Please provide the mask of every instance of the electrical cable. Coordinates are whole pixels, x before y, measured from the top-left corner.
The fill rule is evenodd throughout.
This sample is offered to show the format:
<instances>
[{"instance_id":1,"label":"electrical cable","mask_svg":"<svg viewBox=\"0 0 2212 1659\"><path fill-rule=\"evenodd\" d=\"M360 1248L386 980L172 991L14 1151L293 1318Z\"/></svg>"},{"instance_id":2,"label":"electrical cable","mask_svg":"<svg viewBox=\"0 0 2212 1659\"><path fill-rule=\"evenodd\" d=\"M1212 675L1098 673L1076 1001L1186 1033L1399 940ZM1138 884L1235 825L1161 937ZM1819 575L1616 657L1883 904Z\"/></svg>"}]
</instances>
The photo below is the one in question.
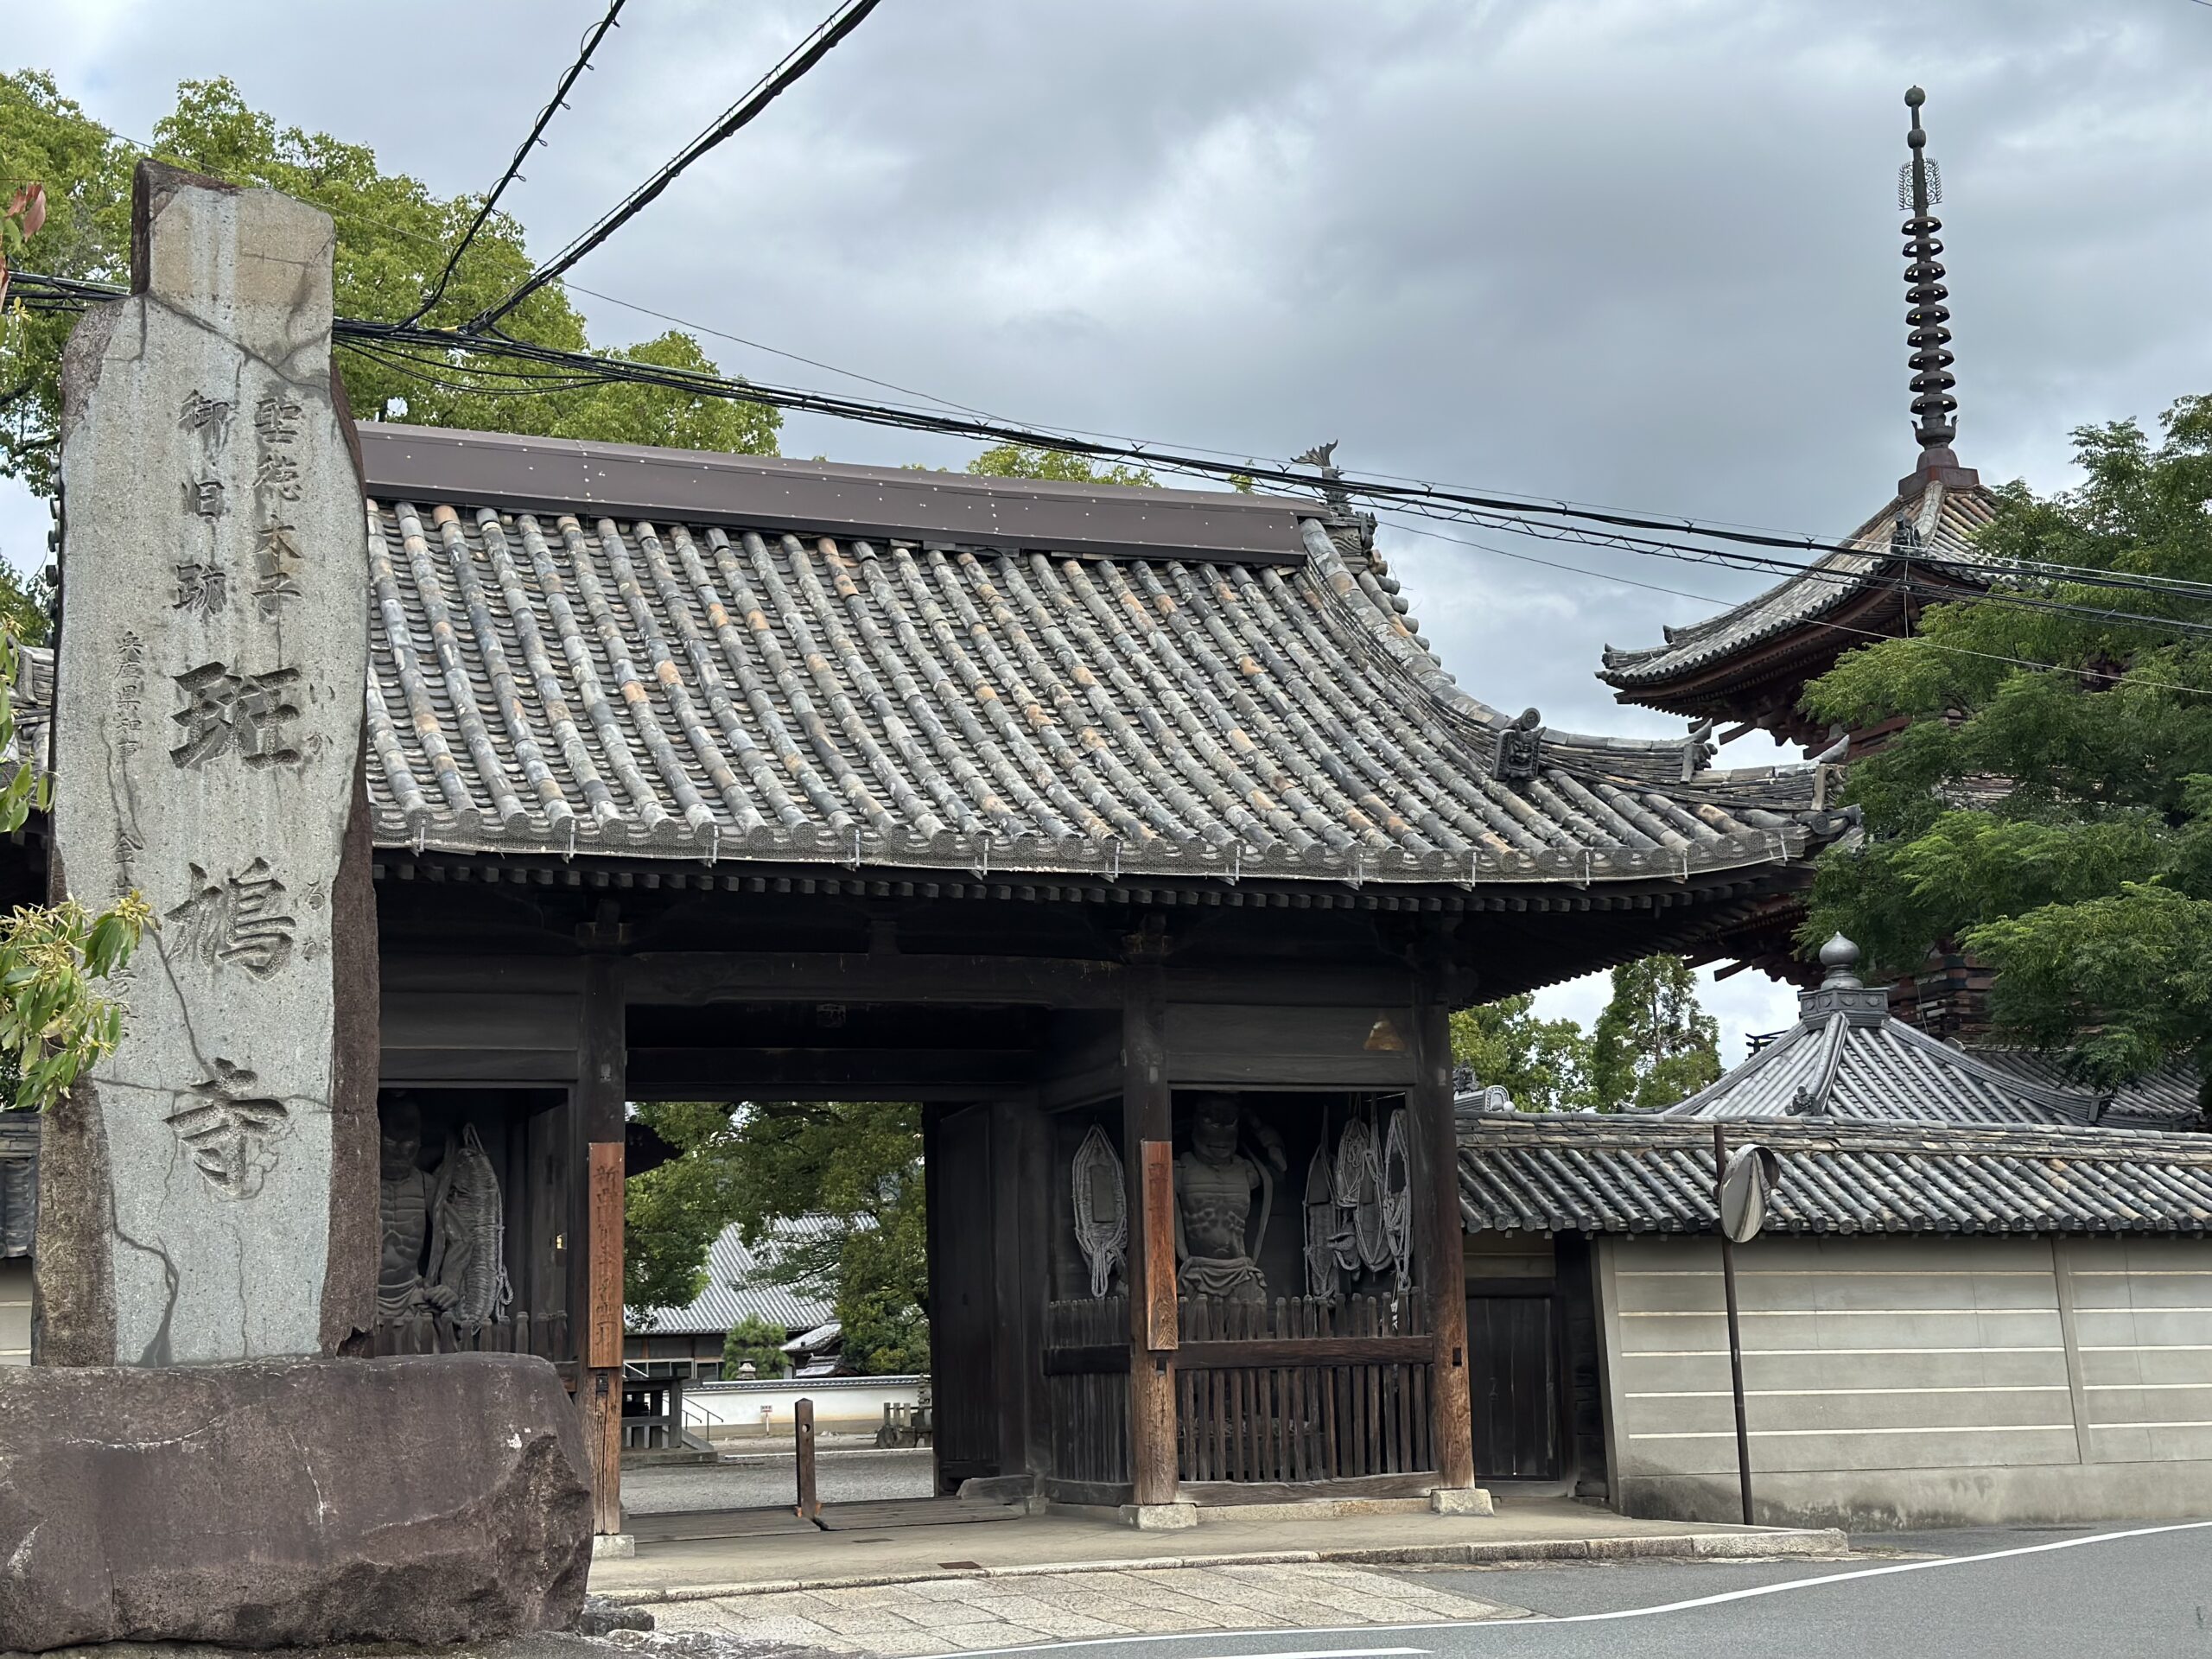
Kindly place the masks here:
<instances>
[{"instance_id":1,"label":"electrical cable","mask_svg":"<svg viewBox=\"0 0 2212 1659\"><path fill-rule=\"evenodd\" d=\"M565 99L577 79L590 66L591 56L604 36L619 25L618 17L626 0L611 0L606 13L581 39L578 54L557 81L552 98L541 111L499 181L485 199L474 218L450 254L438 277L405 321L415 322L429 313L442 296L464 254L495 209L506 188L521 178L520 168L532 148L543 143L543 136L557 110L567 108Z\"/></svg>"},{"instance_id":2,"label":"electrical cable","mask_svg":"<svg viewBox=\"0 0 2212 1659\"><path fill-rule=\"evenodd\" d=\"M1130 461L1212 478L1238 477L1366 499L1427 518L1480 524L1520 534L1580 541L1637 554L1802 577L1816 568L1729 546L1717 549L1631 533L1625 526L1671 524L1639 515L1555 506L1532 511L1567 517L1565 525L1540 522L1527 509L1489 496L1426 485L1410 488L1294 473L1281 466L1228 464L1140 445L1120 446L1071 439L989 420L953 416L615 358L594 356L499 336L496 346L459 331L340 320L333 327L338 339L475 354L490 350L499 357L573 369L580 378L574 385L638 383L892 427L1040 447L1104 460ZM1955 587L1932 587L1910 576L1912 564L1968 582L2014 608L2212 637L2212 623L2072 604L1986 587L1992 577L2010 575L2194 600L2204 585L2089 570L2076 575L2044 575L2031 565L1993 566L1923 551L1910 556L1905 574L1885 584L1908 596L1943 602L1962 597ZM1765 546L1819 545L1721 531L1682 518L1686 533ZM111 295L92 284L74 283L65 304ZM1819 550L1878 557L1878 550L1830 543ZM29 302L51 278L18 276ZM470 373L469 365L442 363L421 366ZM1582 526L1586 518L1608 528L1593 532Z\"/></svg>"},{"instance_id":3,"label":"electrical cable","mask_svg":"<svg viewBox=\"0 0 2212 1659\"><path fill-rule=\"evenodd\" d=\"M1423 529L1384 517L1380 522L1404 534L1454 543L1471 550L1600 582L1718 606L1727 602L1713 596L1609 573ZM1916 647L2033 670L2071 674L2090 683L2111 683L2113 675L2054 663L1942 644L1921 634L1900 635L1820 619L1805 619L1807 625L1877 642L1893 643L1909 639ZM2212 696L2212 689L2129 676L2128 683L2186 695Z\"/></svg>"},{"instance_id":4,"label":"electrical cable","mask_svg":"<svg viewBox=\"0 0 2212 1659\"><path fill-rule=\"evenodd\" d=\"M784 92L795 84L865 20L881 0L850 0L824 22L713 124L544 265L538 268L510 295L465 324L465 333L480 334L488 330L535 292L561 276L658 197L693 163L757 118Z\"/></svg>"}]
</instances>

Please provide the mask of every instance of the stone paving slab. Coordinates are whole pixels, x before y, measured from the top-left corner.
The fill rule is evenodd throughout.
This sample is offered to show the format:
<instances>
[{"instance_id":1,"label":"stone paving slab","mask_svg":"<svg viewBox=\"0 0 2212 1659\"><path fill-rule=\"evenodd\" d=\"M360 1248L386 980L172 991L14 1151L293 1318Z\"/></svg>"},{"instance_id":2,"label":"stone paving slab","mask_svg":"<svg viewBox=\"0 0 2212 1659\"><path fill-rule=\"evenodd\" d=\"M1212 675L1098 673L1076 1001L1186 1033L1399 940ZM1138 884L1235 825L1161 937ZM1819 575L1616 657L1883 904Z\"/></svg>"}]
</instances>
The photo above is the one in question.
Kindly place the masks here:
<instances>
[{"instance_id":1,"label":"stone paving slab","mask_svg":"<svg viewBox=\"0 0 2212 1659\"><path fill-rule=\"evenodd\" d=\"M902 1659L1061 1640L1190 1631L1414 1624L1518 1617L1522 1611L1369 1568L1314 1563L1126 1569L1084 1573L1080 1605L1062 1596L1058 1582L1049 1597L1028 1577L971 1578L901 1585L894 1596L880 1586L776 1592L662 1604L654 1609L662 1632L710 1632L747 1640L842 1649L885 1659Z\"/></svg>"},{"instance_id":2,"label":"stone paving slab","mask_svg":"<svg viewBox=\"0 0 2212 1659\"><path fill-rule=\"evenodd\" d=\"M1119 1571L1242 1565L1478 1566L1503 1561L1615 1559L1628 1555L1752 1557L1843 1554L1849 1547L1840 1532L1637 1520L1571 1499L1502 1499L1495 1516L1383 1516L1315 1521L1249 1520L1226 1511L1185 1532L1147 1533L1054 1513L983 1527L918 1527L855 1534L823 1533L647 1545L632 1560L603 1560L593 1567L593 1592L619 1603L654 1607L676 1601L865 1586L950 1585L977 1578L1051 1577L1055 1601L1096 1574ZM949 1588L931 1592L957 1599L963 1592Z\"/></svg>"}]
</instances>

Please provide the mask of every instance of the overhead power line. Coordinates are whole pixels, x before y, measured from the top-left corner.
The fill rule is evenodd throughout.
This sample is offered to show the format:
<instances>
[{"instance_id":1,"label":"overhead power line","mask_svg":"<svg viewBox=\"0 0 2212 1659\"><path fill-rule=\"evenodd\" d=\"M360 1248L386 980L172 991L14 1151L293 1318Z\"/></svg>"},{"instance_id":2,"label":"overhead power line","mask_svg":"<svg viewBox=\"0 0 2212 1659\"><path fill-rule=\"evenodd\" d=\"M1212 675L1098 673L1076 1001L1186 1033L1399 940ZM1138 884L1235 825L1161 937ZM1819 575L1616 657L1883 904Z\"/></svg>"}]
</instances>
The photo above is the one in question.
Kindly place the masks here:
<instances>
[{"instance_id":1,"label":"overhead power line","mask_svg":"<svg viewBox=\"0 0 2212 1659\"><path fill-rule=\"evenodd\" d=\"M1776 547L1865 555L1878 550L1808 538L1780 538L1698 524L1559 503L1532 502L1424 483L1390 482L1345 475L1325 479L1258 461L1226 461L1147 444L1109 442L1024 428L987 417L872 403L840 395L734 379L699 371L554 348L501 336L493 340L454 330L340 319L333 327L340 343L369 352L385 366L443 388L502 395L533 395L618 382L654 385L696 396L745 401L883 426L1046 448L1103 461L1137 464L1218 480L1243 479L1304 491L1319 487L1420 516L1686 562L1802 577L1809 566L1754 550ZM1937 604L1961 597L1957 588L1913 576L1914 569L1981 586L2006 575L2094 586L2202 603L2207 585L2069 567L1993 566L1923 550L1885 587ZM2212 622L2081 605L2000 589L1991 594L1996 602L2023 609L2212 638ZM24 275L16 278L28 303L70 307L115 296L111 287ZM454 360L489 353L512 362L542 365L535 374ZM1675 528L1724 543L1713 547L1640 532Z\"/></svg>"},{"instance_id":2,"label":"overhead power line","mask_svg":"<svg viewBox=\"0 0 2212 1659\"><path fill-rule=\"evenodd\" d=\"M499 180L487 194L475 216L449 255L442 271L406 322L415 322L429 313L442 296L462 257L498 205L506 188L522 177L521 168L532 149L543 142L543 136L556 111L566 107L566 98L580 75L589 67L592 55L605 35L619 25L618 17L626 0L611 0L605 15L582 35L577 54L558 80L550 100L541 110Z\"/></svg>"},{"instance_id":3,"label":"overhead power line","mask_svg":"<svg viewBox=\"0 0 2212 1659\"><path fill-rule=\"evenodd\" d=\"M538 289L556 280L662 194L690 166L757 118L778 97L803 77L863 22L881 0L849 0L708 129L507 296L472 320L465 327L471 333L486 332Z\"/></svg>"},{"instance_id":4,"label":"overhead power line","mask_svg":"<svg viewBox=\"0 0 2212 1659\"><path fill-rule=\"evenodd\" d=\"M1497 556L1609 583L1725 607L1729 602L1718 597L1609 573L1419 527L1387 517L1382 522L1406 535L1448 543ZM2107 683L2113 677L2108 672L1946 644L1919 635L1904 636L1821 619L1808 619L1809 626L1872 641L1892 642L1909 637L1916 648L2035 670L2067 673L2088 682ZM2212 689L2130 676L2131 683L2151 689L2199 696L2212 696Z\"/></svg>"}]
</instances>

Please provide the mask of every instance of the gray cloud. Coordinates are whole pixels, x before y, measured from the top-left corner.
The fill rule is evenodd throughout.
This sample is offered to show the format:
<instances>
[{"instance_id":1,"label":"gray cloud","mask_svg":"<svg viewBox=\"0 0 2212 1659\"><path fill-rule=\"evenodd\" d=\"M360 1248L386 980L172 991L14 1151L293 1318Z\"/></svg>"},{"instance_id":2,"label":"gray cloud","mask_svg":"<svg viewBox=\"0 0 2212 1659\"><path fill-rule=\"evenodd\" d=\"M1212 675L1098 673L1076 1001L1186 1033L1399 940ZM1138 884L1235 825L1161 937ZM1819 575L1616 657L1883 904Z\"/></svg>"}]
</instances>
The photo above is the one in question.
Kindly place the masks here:
<instances>
[{"instance_id":1,"label":"gray cloud","mask_svg":"<svg viewBox=\"0 0 2212 1659\"><path fill-rule=\"evenodd\" d=\"M1902 89L1919 80L1943 180L1965 458L1987 478L2065 483L2068 429L2212 389L2212 321L2201 288L2212 253L2212 10L2184 1L1865 0L1848 7L1679 0L1332 4L1313 1L891 0L822 68L576 273L588 287L1006 415L1285 456L1326 436L1357 467L1833 534L1876 511L1910 460L1895 168L1904 156ZM354 137L447 193L486 185L593 16L597 0L315 7L208 0L187 7L109 0L17 16L9 44L123 132L144 136L181 77L227 73L277 118ZM1471 691L1581 728L1673 729L1611 702L1590 674L1602 642L1639 643L1705 607L1606 581L1623 575L1733 601L1756 578L1521 543L1601 575L1578 578L1386 532L1429 633ZM513 201L542 250L555 248L737 95L824 6L633 5ZM957 461L965 446L795 419L785 450L856 460ZM718 340L723 366L766 378L830 384L822 373ZM18 499L0 507L0 533L20 558L44 522ZM587 300L601 337L658 333L654 321Z\"/></svg>"}]
</instances>

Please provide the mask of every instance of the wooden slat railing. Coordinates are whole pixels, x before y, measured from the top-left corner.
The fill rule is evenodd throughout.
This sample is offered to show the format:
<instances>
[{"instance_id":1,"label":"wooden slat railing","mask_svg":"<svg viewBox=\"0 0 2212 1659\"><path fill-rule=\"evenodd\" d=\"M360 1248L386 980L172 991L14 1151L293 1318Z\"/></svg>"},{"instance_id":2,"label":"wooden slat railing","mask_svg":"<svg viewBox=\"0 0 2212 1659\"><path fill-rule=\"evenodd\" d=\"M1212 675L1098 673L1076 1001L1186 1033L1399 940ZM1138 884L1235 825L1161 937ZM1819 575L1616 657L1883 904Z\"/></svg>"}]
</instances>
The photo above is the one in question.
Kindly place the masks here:
<instances>
[{"instance_id":1,"label":"wooden slat railing","mask_svg":"<svg viewBox=\"0 0 2212 1659\"><path fill-rule=\"evenodd\" d=\"M1270 1305L1185 1297L1179 1307L1179 1345L1175 1356L1179 1478L1182 1482L1302 1486L1325 1482L1387 1483L1433 1469L1429 1406L1433 1349L1417 1300L1366 1297L1278 1299ZM1055 1470L1063 1480L1108 1484L1128 1480L1127 1408L1129 1351L1125 1300L1054 1302L1049 1309L1045 1365L1052 1407Z\"/></svg>"}]
</instances>

